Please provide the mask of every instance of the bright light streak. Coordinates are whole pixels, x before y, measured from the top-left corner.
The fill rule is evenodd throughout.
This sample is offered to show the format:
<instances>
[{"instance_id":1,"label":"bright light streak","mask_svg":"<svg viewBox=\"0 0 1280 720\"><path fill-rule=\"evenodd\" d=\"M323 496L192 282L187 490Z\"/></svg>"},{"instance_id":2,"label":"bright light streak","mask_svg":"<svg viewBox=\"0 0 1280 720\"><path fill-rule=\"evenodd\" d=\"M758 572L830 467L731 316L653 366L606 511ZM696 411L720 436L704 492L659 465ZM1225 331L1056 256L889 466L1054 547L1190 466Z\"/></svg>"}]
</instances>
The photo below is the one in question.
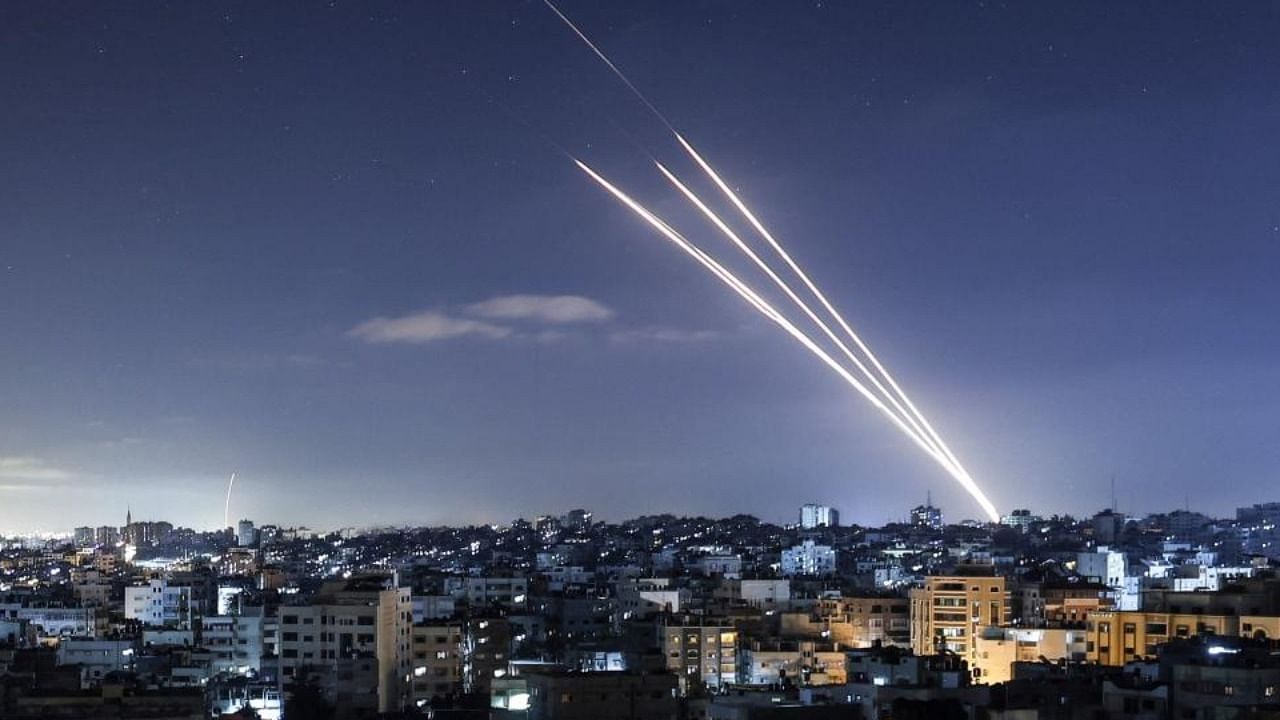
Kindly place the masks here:
<instances>
[{"instance_id":1,"label":"bright light streak","mask_svg":"<svg viewBox=\"0 0 1280 720\"><path fill-rule=\"evenodd\" d=\"M738 196L719 175L677 131L674 136L686 151L756 230L778 254L832 317L850 337L911 411L948 460L963 477L961 483L979 503L993 522L998 522L1000 517L993 504L989 501L942 439L894 380L875 355L780 244L768 231Z\"/></svg>"},{"instance_id":2,"label":"bright light streak","mask_svg":"<svg viewBox=\"0 0 1280 720\"><path fill-rule=\"evenodd\" d=\"M224 529L230 527L229 518L230 516L229 512L232 493L236 476L236 472L234 472L230 475L224 506Z\"/></svg>"},{"instance_id":3,"label":"bright light streak","mask_svg":"<svg viewBox=\"0 0 1280 720\"><path fill-rule=\"evenodd\" d=\"M866 377L912 428L922 441L938 451L942 452L897 399L830 328L792 289L770 266L766 263L708 206L660 162L654 161L658 168L676 188L769 277L823 332Z\"/></svg>"},{"instance_id":4,"label":"bright light streak","mask_svg":"<svg viewBox=\"0 0 1280 720\"><path fill-rule=\"evenodd\" d=\"M876 396L844 367L749 287L707 254L685 238L658 217L610 183L585 164L575 159L575 163L594 180L668 239L694 258L723 282L728 285L759 312L780 326L836 372L869 401L889 417L896 426L968 490L978 498L982 493L973 485L972 480L961 474L945 458L917 435Z\"/></svg>"},{"instance_id":5,"label":"bright light streak","mask_svg":"<svg viewBox=\"0 0 1280 720\"><path fill-rule=\"evenodd\" d=\"M675 128L667 119L611 60L605 53L601 50L565 15L549 0L543 0L546 5L578 36L599 59L604 62L617 78L621 80L628 88L672 133L676 133Z\"/></svg>"},{"instance_id":6,"label":"bright light streak","mask_svg":"<svg viewBox=\"0 0 1280 720\"><path fill-rule=\"evenodd\" d=\"M919 444L928 450L979 503L992 522L999 522L1000 515L943 440L862 340L763 225L711 167L675 129L671 122L661 113L600 48L549 0L542 0L672 133L683 147L758 232L774 249L854 342L914 416L931 442L922 442L891 412L869 393L865 394ZM581 163L574 160L588 173L621 200L661 231L666 224L630 200ZM706 255L685 241L684 247L697 257ZM941 452L940 456L930 448L935 445ZM841 365L837 370L847 375ZM858 382L849 375L851 382Z\"/></svg>"}]
</instances>

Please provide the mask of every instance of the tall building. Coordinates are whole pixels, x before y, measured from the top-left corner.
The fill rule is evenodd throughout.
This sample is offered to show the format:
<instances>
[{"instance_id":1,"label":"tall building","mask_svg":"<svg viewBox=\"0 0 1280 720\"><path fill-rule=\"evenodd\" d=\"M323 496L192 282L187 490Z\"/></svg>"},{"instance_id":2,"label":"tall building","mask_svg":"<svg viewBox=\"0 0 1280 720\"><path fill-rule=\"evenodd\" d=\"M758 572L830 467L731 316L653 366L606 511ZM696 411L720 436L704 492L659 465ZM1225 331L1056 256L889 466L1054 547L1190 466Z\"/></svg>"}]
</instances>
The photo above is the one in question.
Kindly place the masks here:
<instances>
[{"instance_id":1,"label":"tall building","mask_svg":"<svg viewBox=\"0 0 1280 720\"><path fill-rule=\"evenodd\" d=\"M667 669L681 677L682 690L686 692L699 685L716 688L736 683L738 636L736 629L731 626L703 625L668 625L659 629Z\"/></svg>"},{"instance_id":2,"label":"tall building","mask_svg":"<svg viewBox=\"0 0 1280 720\"><path fill-rule=\"evenodd\" d=\"M1110 545L1119 542L1122 537L1127 518L1124 514L1115 512L1111 509L1107 509L1092 517L1092 529L1095 542L1100 545Z\"/></svg>"},{"instance_id":3,"label":"tall building","mask_svg":"<svg viewBox=\"0 0 1280 720\"><path fill-rule=\"evenodd\" d=\"M167 581L158 579L141 586L125 587L125 619L137 620L147 626L183 629L192 629L193 613L192 588L188 586L171 586Z\"/></svg>"},{"instance_id":4,"label":"tall building","mask_svg":"<svg viewBox=\"0 0 1280 720\"><path fill-rule=\"evenodd\" d=\"M262 607L250 607L235 615L206 616L201 619L202 644L213 656L210 662L210 670L212 674L224 673L229 676L240 676L261 670L261 659L264 652L264 613Z\"/></svg>"},{"instance_id":5,"label":"tall building","mask_svg":"<svg viewBox=\"0 0 1280 720\"><path fill-rule=\"evenodd\" d=\"M415 707L422 707L438 699L456 695L462 691L462 647L463 625L455 624L415 625L413 629L413 646L412 696Z\"/></svg>"},{"instance_id":6,"label":"tall building","mask_svg":"<svg viewBox=\"0 0 1280 720\"><path fill-rule=\"evenodd\" d=\"M927 497L926 504L911 509L911 524L917 527L920 527L938 530L943 528L943 515L941 510L932 505L931 494Z\"/></svg>"},{"instance_id":7,"label":"tall building","mask_svg":"<svg viewBox=\"0 0 1280 720\"><path fill-rule=\"evenodd\" d=\"M814 504L804 504L800 510L800 527L807 530L823 527L837 527L839 523L839 514L837 510L829 506Z\"/></svg>"},{"instance_id":8,"label":"tall building","mask_svg":"<svg viewBox=\"0 0 1280 720\"><path fill-rule=\"evenodd\" d=\"M927 576L923 587L911 590L911 643L913 651L919 655L931 655L945 650L952 652L970 661L971 667L976 659L976 640L983 627L1005 625L1009 619L1010 604L1005 577L991 575Z\"/></svg>"},{"instance_id":9,"label":"tall building","mask_svg":"<svg viewBox=\"0 0 1280 720\"><path fill-rule=\"evenodd\" d=\"M120 540L120 534L119 529L113 526L101 526L95 529L95 536L94 540L96 545L105 546L112 546L118 544Z\"/></svg>"},{"instance_id":10,"label":"tall building","mask_svg":"<svg viewBox=\"0 0 1280 720\"><path fill-rule=\"evenodd\" d=\"M409 707L412 675L412 606L410 589L399 587L397 577L393 574L361 576L326 584L308 605L281 607L279 611L279 642L281 672L287 684L306 675L322 689L329 701L339 706L339 714L382 713L401 712Z\"/></svg>"},{"instance_id":11,"label":"tall building","mask_svg":"<svg viewBox=\"0 0 1280 720\"><path fill-rule=\"evenodd\" d=\"M74 544L78 547L93 547L96 543L96 533L94 528L90 527L77 527L74 531Z\"/></svg>"},{"instance_id":12,"label":"tall building","mask_svg":"<svg viewBox=\"0 0 1280 720\"><path fill-rule=\"evenodd\" d=\"M237 528L237 545L240 547L255 547L258 543L258 533L252 521L247 519L243 519L239 521Z\"/></svg>"}]
</instances>

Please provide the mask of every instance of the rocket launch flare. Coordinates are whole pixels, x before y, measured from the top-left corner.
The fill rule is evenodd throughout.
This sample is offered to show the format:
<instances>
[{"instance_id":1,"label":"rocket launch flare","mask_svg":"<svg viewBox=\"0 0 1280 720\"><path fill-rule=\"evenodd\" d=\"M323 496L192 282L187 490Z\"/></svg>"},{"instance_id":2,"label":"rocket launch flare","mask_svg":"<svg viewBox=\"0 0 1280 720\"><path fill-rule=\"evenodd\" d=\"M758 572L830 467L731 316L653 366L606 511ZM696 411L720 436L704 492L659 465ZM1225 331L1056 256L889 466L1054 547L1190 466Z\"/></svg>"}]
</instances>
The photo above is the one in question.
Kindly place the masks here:
<instances>
[{"instance_id":1,"label":"rocket launch flare","mask_svg":"<svg viewBox=\"0 0 1280 720\"><path fill-rule=\"evenodd\" d=\"M838 374L865 398L889 417L897 427L940 465L972 494L985 499L973 481L951 464L946 457L930 446L841 364L731 272L672 228L667 223L605 179L584 163L575 159L575 163L590 177L626 206L729 286L758 311L781 327ZM996 512L992 506L990 513Z\"/></svg>"},{"instance_id":2,"label":"rocket launch flare","mask_svg":"<svg viewBox=\"0 0 1280 720\"><path fill-rule=\"evenodd\" d=\"M660 169L704 214L778 284L787 294L824 332L900 413L901 417L824 350L751 289L703 251L695 246L659 218L620 191L580 161L574 160L583 171L651 225L733 289L758 311L779 325L846 380L947 471L978 503L993 522L1000 520L997 510L936 431L868 347L807 275L723 179L601 49L549 0L542 0L640 101L669 129L686 152L721 191L754 229L772 248L863 354L874 372L855 356L796 294L710 210L661 165Z\"/></svg>"}]
</instances>

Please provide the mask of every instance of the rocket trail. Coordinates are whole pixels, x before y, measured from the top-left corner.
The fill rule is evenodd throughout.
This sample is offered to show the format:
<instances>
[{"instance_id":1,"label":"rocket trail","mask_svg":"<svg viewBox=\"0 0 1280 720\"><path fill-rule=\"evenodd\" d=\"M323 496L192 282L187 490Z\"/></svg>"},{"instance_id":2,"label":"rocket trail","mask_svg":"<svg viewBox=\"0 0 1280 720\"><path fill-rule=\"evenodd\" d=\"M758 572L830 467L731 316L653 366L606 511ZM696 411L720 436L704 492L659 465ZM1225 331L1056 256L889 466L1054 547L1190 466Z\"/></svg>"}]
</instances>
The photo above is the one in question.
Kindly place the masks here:
<instances>
[{"instance_id":1,"label":"rocket trail","mask_svg":"<svg viewBox=\"0 0 1280 720\"><path fill-rule=\"evenodd\" d=\"M676 139L694 160L756 230L777 253L854 342L916 417L947 458L968 478L968 473L920 411L915 406L866 344L838 312L808 276L721 177L680 134L676 132ZM996 522L999 518L998 513L984 504L984 508Z\"/></svg>"},{"instance_id":2,"label":"rocket trail","mask_svg":"<svg viewBox=\"0 0 1280 720\"><path fill-rule=\"evenodd\" d=\"M224 529L230 527L229 520L229 512L232 492L237 473L233 472L229 479L224 507Z\"/></svg>"},{"instance_id":3,"label":"rocket trail","mask_svg":"<svg viewBox=\"0 0 1280 720\"><path fill-rule=\"evenodd\" d=\"M610 59L606 54L602 51L564 14L549 0L543 0L545 5L563 21L588 47L627 87L671 132L676 133L675 128L667 119Z\"/></svg>"},{"instance_id":4,"label":"rocket trail","mask_svg":"<svg viewBox=\"0 0 1280 720\"><path fill-rule=\"evenodd\" d=\"M940 436L862 340L797 264L742 201L664 116L601 49L549 0L542 1L561 19L675 137L680 144L754 228L773 248L830 315L850 337L914 417L913 425L923 428L930 442L926 442L909 431L907 426L851 375L794 326L782 326L813 350L888 415L896 424L933 457L960 483L981 506L993 522L999 522L998 512ZM722 268L718 272L705 261L715 262L695 247L690 245L664 223L613 187L579 161L575 160L581 168L627 205L701 262L705 266L746 298L742 290L753 293ZM780 324L788 322L756 296L753 306ZM940 451L940 455L931 448L935 445Z\"/></svg>"},{"instance_id":5,"label":"rocket trail","mask_svg":"<svg viewBox=\"0 0 1280 720\"><path fill-rule=\"evenodd\" d=\"M654 161L658 168L669 181L770 278L843 353L865 376L911 427L916 435L937 452L943 452L929 437L897 399L830 328L792 289L770 266L766 263L712 210L693 192L660 162Z\"/></svg>"},{"instance_id":6,"label":"rocket trail","mask_svg":"<svg viewBox=\"0 0 1280 720\"><path fill-rule=\"evenodd\" d=\"M575 160L576 164L595 181L672 242L678 246L734 290L759 312L780 326L837 373L866 399L888 416L897 427L940 465L986 508L990 503L969 477L962 474L942 455L926 443L844 367L744 283L698 247L686 239L657 216L610 183L581 161ZM992 506L987 512L998 520L998 515Z\"/></svg>"}]
</instances>

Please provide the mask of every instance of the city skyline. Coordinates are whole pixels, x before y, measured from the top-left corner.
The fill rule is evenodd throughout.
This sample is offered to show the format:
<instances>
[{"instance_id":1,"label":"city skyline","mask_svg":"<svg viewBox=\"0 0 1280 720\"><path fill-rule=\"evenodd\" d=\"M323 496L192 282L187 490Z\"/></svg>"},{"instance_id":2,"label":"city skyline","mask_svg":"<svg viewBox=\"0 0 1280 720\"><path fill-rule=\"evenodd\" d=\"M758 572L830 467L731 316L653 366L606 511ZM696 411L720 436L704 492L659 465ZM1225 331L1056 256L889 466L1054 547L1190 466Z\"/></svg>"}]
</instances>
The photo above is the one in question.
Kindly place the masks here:
<instances>
[{"instance_id":1,"label":"city skyline","mask_svg":"<svg viewBox=\"0 0 1280 720\"><path fill-rule=\"evenodd\" d=\"M608 520L648 513L770 516L796 497L837 507L846 522L879 525L932 495L952 519L981 515L965 494L824 371L598 194L547 140L609 170L659 211L688 219L646 168L645 150L678 161L643 110L540 3L456 3L418 6L315 4L302 13L227 4L153 11L13 5L0 9L0 60L18 70L0 79L0 127L13 142L0 182L0 534L69 529L115 513L206 528L221 522L227 475L239 472L231 516L317 527L500 522L584 505ZM1113 503L1136 514L1194 506L1215 516L1267 498L1280 464L1268 421L1280 410L1272 269L1280 258L1280 149L1266 140L1280 112L1269 70L1279 61L1275 17L1174 2L1157 13L1093 2L1050 10L979 5L732 5L701 2L656 6L565 4L567 10L728 176L892 368L1004 514L1015 508L1086 516Z\"/></svg>"}]
</instances>

